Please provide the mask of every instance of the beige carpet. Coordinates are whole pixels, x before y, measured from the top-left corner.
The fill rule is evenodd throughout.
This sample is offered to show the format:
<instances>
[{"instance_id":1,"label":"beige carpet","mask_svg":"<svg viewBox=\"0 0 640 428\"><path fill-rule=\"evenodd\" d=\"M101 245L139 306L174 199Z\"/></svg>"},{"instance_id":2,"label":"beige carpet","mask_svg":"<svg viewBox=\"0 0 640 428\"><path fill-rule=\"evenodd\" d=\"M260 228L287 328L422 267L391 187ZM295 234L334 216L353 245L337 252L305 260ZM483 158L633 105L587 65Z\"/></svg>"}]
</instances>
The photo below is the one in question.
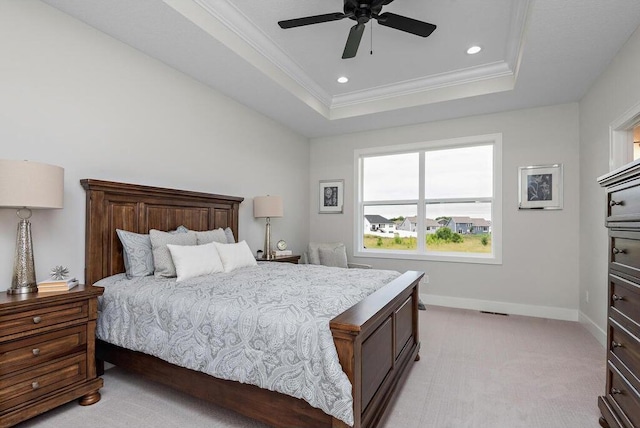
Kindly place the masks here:
<instances>
[{"instance_id":1,"label":"beige carpet","mask_svg":"<svg viewBox=\"0 0 640 428\"><path fill-rule=\"evenodd\" d=\"M414 364L408 379L383 423L384 427L485 428L597 428L599 414L595 400L605 389L605 351L593 337L577 323L516 316L501 316L469 311L428 306L420 315L422 349L420 361ZM84 407L71 403L21 424L19 428L71 428L214 427L265 427L259 423L136 377L115 368L106 372L101 401L93 406Z\"/></svg>"}]
</instances>

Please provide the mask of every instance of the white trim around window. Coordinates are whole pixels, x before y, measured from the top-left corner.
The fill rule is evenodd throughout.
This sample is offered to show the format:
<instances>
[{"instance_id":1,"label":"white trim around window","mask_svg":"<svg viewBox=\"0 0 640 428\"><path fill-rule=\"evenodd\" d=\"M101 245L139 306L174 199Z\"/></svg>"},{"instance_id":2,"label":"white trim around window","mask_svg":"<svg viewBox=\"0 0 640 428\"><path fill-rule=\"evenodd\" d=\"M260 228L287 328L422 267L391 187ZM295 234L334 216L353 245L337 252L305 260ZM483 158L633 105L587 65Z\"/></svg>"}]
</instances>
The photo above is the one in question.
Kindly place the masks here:
<instances>
[{"instance_id":1,"label":"white trim around window","mask_svg":"<svg viewBox=\"0 0 640 428\"><path fill-rule=\"evenodd\" d=\"M417 143L360 149L354 151L354 256L360 257L457 262L491 264L502 264L502 134L499 133ZM425 234L422 238L426 237L426 228L424 222L426 218L426 205L434 203L465 203L466 202L491 203L491 253L469 253L428 251L424 239L418 239L416 250L387 250L364 248L364 239L365 207L372 206L412 205L416 207L417 220L417 231L424 230ZM489 197L425 199L425 153L432 151L478 146L492 145L493 149L492 164L493 168L492 193ZM419 152L418 198L414 199L364 201L364 182L363 163L365 158Z\"/></svg>"}]
</instances>

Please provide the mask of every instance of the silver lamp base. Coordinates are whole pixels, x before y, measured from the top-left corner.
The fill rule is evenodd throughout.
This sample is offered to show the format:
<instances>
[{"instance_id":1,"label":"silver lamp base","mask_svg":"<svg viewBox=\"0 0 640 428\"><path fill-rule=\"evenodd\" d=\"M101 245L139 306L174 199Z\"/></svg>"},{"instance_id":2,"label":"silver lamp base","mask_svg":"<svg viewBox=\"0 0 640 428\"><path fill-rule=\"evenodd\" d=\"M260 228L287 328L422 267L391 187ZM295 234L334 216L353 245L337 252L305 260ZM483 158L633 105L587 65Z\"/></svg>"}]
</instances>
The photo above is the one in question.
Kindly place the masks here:
<instances>
[{"instance_id":1,"label":"silver lamp base","mask_svg":"<svg viewBox=\"0 0 640 428\"><path fill-rule=\"evenodd\" d=\"M31 217L31 210L24 208L17 211L17 215L21 220L18 225L16 243L13 274L11 287L7 291L8 294L17 294L34 293L38 291L37 287L34 264L32 240L31 225L28 219Z\"/></svg>"},{"instance_id":2,"label":"silver lamp base","mask_svg":"<svg viewBox=\"0 0 640 428\"><path fill-rule=\"evenodd\" d=\"M269 260L273 259L274 257L271 251L271 245L270 224L270 219L268 216L266 219L266 224L265 241L263 257L264 259Z\"/></svg>"}]
</instances>

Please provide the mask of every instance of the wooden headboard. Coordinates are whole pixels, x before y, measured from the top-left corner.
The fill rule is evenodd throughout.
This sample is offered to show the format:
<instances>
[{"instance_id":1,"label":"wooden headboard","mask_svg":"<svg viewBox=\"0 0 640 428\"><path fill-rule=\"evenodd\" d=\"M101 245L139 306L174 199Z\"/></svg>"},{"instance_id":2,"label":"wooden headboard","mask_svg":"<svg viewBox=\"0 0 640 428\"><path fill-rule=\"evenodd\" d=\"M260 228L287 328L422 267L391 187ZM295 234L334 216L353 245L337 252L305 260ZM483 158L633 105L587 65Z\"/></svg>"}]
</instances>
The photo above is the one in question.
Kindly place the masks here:
<instances>
[{"instance_id":1,"label":"wooden headboard","mask_svg":"<svg viewBox=\"0 0 640 428\"><path fill-rule=\"evenodd\" d=\"M122 246L116 234L116 228L142 234L148 233L150 229L171 230L183 225L192 230L207 230L230 227L238 238L238 219L239 205L245 198L179 190L89 179L82 179L81 184L86 192L86 235L85 258L85 284L92 284L101 279L124 271L122 252Z\"/></svg>"}]
</instances>

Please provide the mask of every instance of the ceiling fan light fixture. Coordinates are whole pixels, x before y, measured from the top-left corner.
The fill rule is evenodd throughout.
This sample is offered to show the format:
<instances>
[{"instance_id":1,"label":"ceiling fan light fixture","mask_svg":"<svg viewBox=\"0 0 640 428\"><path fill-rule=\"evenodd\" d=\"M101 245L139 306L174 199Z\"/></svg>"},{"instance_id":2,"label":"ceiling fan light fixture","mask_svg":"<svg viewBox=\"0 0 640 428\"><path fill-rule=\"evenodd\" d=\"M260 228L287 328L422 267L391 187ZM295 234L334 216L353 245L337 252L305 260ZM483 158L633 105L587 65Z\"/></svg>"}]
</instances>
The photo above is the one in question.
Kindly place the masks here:
<instances>
[{"instance_id":1,"label":"ceiling fan light fixture","mask_svg":"<svg viewBox=\"0 0 640 428\"><path fill-rule=\"evenodd\" d=\"M343 84L348 82L349 81L348 77L344 76L341 76L337 78L337 82Z\"/></svg>"},{"instance_id":2,"label":"ceiling fan light fixture","mask_svg":"<svg viewBox=\"0 0 640 428\"><path fill-rule=\"evenodd\" d=\"M467 54L472 55L479 53L482 49L480 46L475 45L468 48L466 52Z\"/></svg>"}]
</instances>

